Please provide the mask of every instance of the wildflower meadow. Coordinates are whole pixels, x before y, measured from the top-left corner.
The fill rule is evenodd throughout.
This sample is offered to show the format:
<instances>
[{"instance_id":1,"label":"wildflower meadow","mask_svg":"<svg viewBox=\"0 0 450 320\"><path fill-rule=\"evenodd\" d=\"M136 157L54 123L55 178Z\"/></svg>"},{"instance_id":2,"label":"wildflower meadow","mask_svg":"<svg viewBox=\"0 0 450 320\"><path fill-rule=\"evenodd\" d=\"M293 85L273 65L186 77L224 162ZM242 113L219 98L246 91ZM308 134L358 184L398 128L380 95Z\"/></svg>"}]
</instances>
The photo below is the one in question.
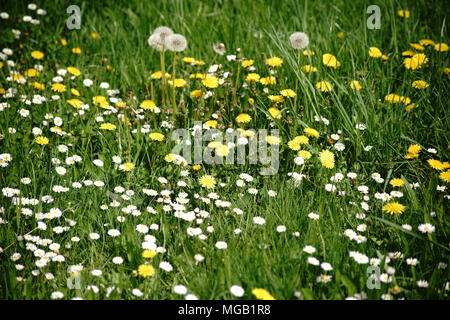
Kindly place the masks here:
<instances>
[{"instance_id":1,"label":"wildflower meadow","mask_svg":"<svg viewBox=\"0 0 450 320\"><path fill-rule=\"evenodd\" d=\"M403 0L372 1L316 0L219 1L147 0L111 1L6 1L0 6L0 300L102 300L106 299L193 300L448 300L450 292L449 258L450 248L449 187L450 178L449 123L450 64L447 1Z\"/></svg>"}]
</instances>

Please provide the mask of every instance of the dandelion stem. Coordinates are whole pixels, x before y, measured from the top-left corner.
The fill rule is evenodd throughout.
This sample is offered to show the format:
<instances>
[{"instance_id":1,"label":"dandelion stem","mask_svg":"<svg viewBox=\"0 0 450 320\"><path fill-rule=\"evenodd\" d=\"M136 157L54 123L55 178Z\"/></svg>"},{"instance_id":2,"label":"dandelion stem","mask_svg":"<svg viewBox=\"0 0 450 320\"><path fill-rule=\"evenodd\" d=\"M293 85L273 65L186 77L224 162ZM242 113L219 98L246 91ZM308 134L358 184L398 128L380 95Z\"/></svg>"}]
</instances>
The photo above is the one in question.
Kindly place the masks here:
<instances>
[{"instance_id":1,"label":"dandelion stem","mask_svg":"<svg viewBox=\"0 0 450 320\"><path fill-rule=\"evenodd\" d=\"M162 103L164 106L166 95L166 81L165 62L165 54L164 45L163 48L160 53L161 70L162 74L162 91L161 89L162 95Z\"/></svg>"},{"instance_id":2,"label":"dandelion stem","mask_svg":"<svg viewBox=\"0 0 450 320\"><path fill-rule=\"evenodd\" d=\"M297 114L297 105L298 87L298 77L296 74L295 89L295 94L296 94L294 98L294 118ZM300 70L299 69L300 63L300 50L297 50L297 69L296 71Z\"/></svg>"},{"instance_id":3,"label":"dandelion stem","mask_svg":"<svg viewBox=\"0 0 450 320\"><path fill-rule=\"evenodd\" d=\"M233 90L233 95L232 106L234 107L236 104L236 99L237 89L239 78L240 68L240 64L238 64L237 74L236 77L235 84Z\"/></svg>"},{"instance_id":4,"label":"dandelion stem","mask_svg":"<svg viewBox=\"0 0 450 320\"><path fill-rule=\"evenodd\" d=\"M176 61L177 57L175 53L174 54L173 62L172 79L172 85L173 103L173 116L175 120L176 118L177 111L176 100L176 90L175 81L176 65Z\"/></svg>"}]
</instances>

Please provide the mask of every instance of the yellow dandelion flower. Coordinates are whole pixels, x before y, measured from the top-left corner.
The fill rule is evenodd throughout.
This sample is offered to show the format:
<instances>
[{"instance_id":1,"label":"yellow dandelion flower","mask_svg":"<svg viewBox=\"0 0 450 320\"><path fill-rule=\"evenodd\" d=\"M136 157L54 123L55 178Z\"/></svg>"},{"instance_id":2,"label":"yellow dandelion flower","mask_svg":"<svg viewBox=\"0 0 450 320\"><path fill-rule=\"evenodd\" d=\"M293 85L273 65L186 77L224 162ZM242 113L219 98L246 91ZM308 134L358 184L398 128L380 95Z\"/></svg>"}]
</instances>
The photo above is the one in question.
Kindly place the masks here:
<instances>
[{"instance_id":1,"label":"yellow dandelion flower","mask_svg":"<svg viewBox=\"0 0 450 320\"><path fill-rule=\"evenodd\" d=\"M49 143L49 139L46 137L42 136L38 136L37 138L36 136L35 142L39 144L40 145L47 145Z\"/></svg>"},{"instance_id":2,"label":"yellow dandelion flower","mask_svg":"<svg viewBox=\"0 0 450 320\"><path fill-rule=\"evenodd\" d=\"M393 178L395 179L391 179L389 183L394 187L402 187L404 185L404 181L400 178Z\"/></svg>"},{"instance_id":3,"label":"yellow dandelion flower","mask_svg":"<svg viewBox=\"0 0 450 320\"><path fill-rule=\"evenodd\" d=\"M312 156L310 152L306 150L300 150L297 155L301 157L306 160L310 159Z\"/></svg>"},{"instance_id":4,"label":"yellow dandelion flower","mask_svg":"<svg viewBox=\"0 0 450 320\"><path fill-rule=\"evenodd\" d=\"M416 144L412 145L410 145L408 149L408 153L418 154L421 150L422 149L421 146L420 146Z\"/></svg>"},{"instance_id":5,"label":"yellow dandelion flower","mask_svg":"<svg viewBox=\"0 0 450 320\"><path fill-rule=\"evenodd\" d=\"M78 69L74 67L70 67L72 66L68 67L67 66L67 71L71 74L75 76L79 76L81 75L81 71Z\"/></svg>"},{"instance_id":6,"label":"yellow dandelion flower","mask_svg":"<svg viewBox=\"0 0 450 320\"><path fill-rule=\"evenodd\" d=\"M150 276L150 277L154 275L155 274L155 270L153 266L148 264L143 264L138 267L138 274L143 277L146 278Z\"/></svg>"},{"instance_id":7,"label":"yellow dandelion flower","mask_svg":"<svg viewBox=\"0 0 450 320\"><path fill-rule=\"evenodd\" d=\"M410 11L408 10L400 10L397 12L398 16L406 18L409 18L410 16Z\"/></svg>"},{"instance_id":8,"label":"yellow dandelion flower","mask_svg":"<svg viewBox=\"0 0 450 320\"><path fill-rule=\"evenodd\" d=\"M140 104L140 108L141 108L145 110L154 110L156 107L156 105L154 101L152 100L143 100Z\"/></svg>"},{"instance_id":9,"label":"yellow dandelion flower","mask_svg":"<svg viewBox=\"0 0 450 320\"><path fill-rule=\"evenodd\" d=\"M369 50L369 56L373 57L374 58L378 58L382 57L382 52L376 47L370 47Z\"/></svg>"},{"instance_id":10,"label":"yellow dandelion flower","mask_svg":"<svg viewBox=\"0 0 450 320\"><path fill-rule=\"evenodd\" d=\"M322 61L325 66L333 67L335 69L339 67L340 67L341 64L340 63L334 55L328 53L324 53L326 54L323 54Z\"/></svg>"},{"instance_id":11,"label":"yellow dandelion flower","mask_svg":"<svg viewBox=\"0 0 450 320\"><path fill-rule=\"evenodd\" d=\"M153 79L162 79L162 71L157 71L153 73L152 73L150 77ZM171 79L171 75L169 73L165 73L165 78L169 79L170 77Z\"/></svg>"},{"instance_id":12,"label":"yellow dandelion flower","mask_svg":"<svg viewBox=\"0 0 450 320\"><path fill-rule=\"evenodd\" d=\"M99 96L94 96L92 100L94 105L99 107L103 109L109 110L110 108L109 104L106 98L107 97L105 97L101 95L97 95Z\"/></svg>"},{"instance_id":13,"label":"yellow dandelion flower","mask_svg":"<svg viewBox=\"0 0 450 320\"><path fill-rule=\"evenodd\" d=\"M403 205L397 202L390 202L383 206L382 209L383 211L388 213L392 215L395 214L402 214L404 211L406 207Z\"/></svg>"},{"instance_id":14,"label":"yellow dandelion flower","mask_svg":"<svg viewBox=\"0 0 450 320\"><path fill-rule=\"evenodd\" d=\"M30 84L36 89L41 90L45 89L45 86L42 84L38 82L34 82Z\"/></svg>"},{"instance_id":15,"label":"yellow dandelion flower","mask_svg":"<svg viewBox=\"0 0 450 320\"><path fill-rule=\"evenodd\" d=\"M310 65L305 65L301 67L301 70L304 72L308 73L312 73L317 72L318 69L317 68Z\"/></svg>"},{"instance_id":16,"label":"yellow dandelion flower","mask_svg":"<svg viewBox=\"0 0 450 320\"><path fill-rule=\"evenodd\" d=\"M192 74L188 77L191 79L204 79L206 75L202 73L194 73L196 74Z\"/></svg>"},{"instance_id":17,"label":"yellow dandelion flower","mask_svg":"<svg viewBox=\"0 0 450 320\"><path fill-rule=\"evenodd\" d=\"M72 95L76 96L80 96L80 92L76 89L73 88L70 90Z\"/></svg>"},{"instance_id":18,"label":"yellow dandelion flower","mask_svg":"<svg viewBox=\"0 0 450 320\"><path fill-rule=\"evenodd\" d=\"M404 64L407 69L411 69L414 70L419 69L422 65L427 63L428 61L428 59L425 54L421 53L417 53L419 54L414 54L411 58L407 58L404 60Z\"/></svg>"},{"instance_id":19,"label":"yellow dandelion flower","mask_svg":"<svg viewBox=\"0 0 450 320\"><path fill-rule=\"evenodd\" d=\"M269 95L268 98L269 98L271 102L276 103L281 103L285 100L284 99L282 95Z\"/></svg>"},{"instance_id":20,"label":"yellow dandelion flower","mask_svg":"<svg viewBox=\"0 0 450 320\"><path fill-rule=\"evenodd\" d=\"M183 62L190 64L195 63L196 59L192 57L184 57L183 60Z\"/></svg>"},{"instance_id":21,"label":"yellow dandelion flower","mask_svg":"<svg viewBox=\"0 0 450 320\"><path fill-rule=\"evenodd\" d=\"M335 164L335 159L334 155L331 151L327 150L324 150L319 153L319 158L322 164L325 168L330 169L334 168Z\"/></svg>"},{"instance_id":22,"label":"yellow dandelion flower","mask_svg":"<svg viewBox=\"0 0 450 320\"><path fill-rule=\"evenodd\" d=\"M254 64L254 60L244 60L245 61L242 61L241 65L243 66L241 67L247 68L253 65Z\"/></svg>"},{"instance_id":23,"label":"yellow dandelion flower","mask_svg":"<svg viewBox=\"0 0 450 320\"><path fill-rule=\"evenodd\" d=\"M411 50L406 50L408 51L403 51L402 54L402 56L410 56L412 57L415 53L415 52Z\"/></svg>"},{"instance_id":24,"label":"yellow dandelion flower","mask_svg":"<svg viewBox=\"0 0 450 320\"><path fill-rule=\"evenodd\" d=\"M351 81L350 85L351 89L354 89L359 91L362 87L360 83L358 82L360 81L354 80L352 81Z\"/></svg>"},{"instance_id":25,"label":"yellow dandelion flower","mask_svg":"<svg viewBox=\"0 0 450 320\"><path fill-rule=\"evenodd\" d=\"M271 85L276 84L276 78L272 76L267 76L269 77L264 77L259 80L260 83L264 85Z\"/></svg>"},{"instance_id":26,"label":"yellow dandelion flower","mask_svg":"<svg viewBox=\"0 0 450 320\"><path fill-rule=\"evenodd\" d=\"M253 138L255 135L255 131L251 130L244 130L240 128L236 129L240 132L240 136L242 137L249 138Z\"/></svg>"},{"instance_id":27,"label":"yellow dandelion flower","mask_svg":"<svg viewBox=\"0 0 450 320\"><path fill-rule=\"evenodd\" d=\"M40 73L35 69L29 69L24 72L24 74L25 76L30 77L35 77L39 76Z\"/></svg>"},{"instance_id":28,"label":"yellow dandelion flower","mask_svg":"<svg viewBox=\"0 0 450 320\"><path fill-rule=\"evenodd\" d=\"M246 82L258 82L260 79L260 75L256 73L249 73L245 79Z\"/></svg>"},{"instance_id":29,"label":"yellow dandelion flower","mask_svg":"<svg viewBox=\"0 0 450 320\"><path fill-rule=\"evenodd\" d=\"M301 147L299 142L295 140L292 140L288 142L288 147L292 150L296 151L300 150L300 146Z\"/></svg>"},{"instance_id":30,"label":"yellow dandelion flower","mask_svg":"<svg viewBox=\"0 0 450 320\"><path fill-rule=\"evenodd\" d=\"M66 86L64 84L58 83L53 83L51 89L54 91L59 92L61 93L66 91Z\"/></svg>"},{"instance_id":31,"label":"yellow dandelion flower","mask_svg":"<svg viewBox=\"0 0 450 320\"><path fill-rule=\"evenodd\" d=\"M84 103L81 100L77 99L69 99L71 100L67 100L68 105L69 104L76 109L80 109L82 104Z\"/></svg>"},{"instance_id":32,"label":"yellow dandelion flower","mask_svg":"<svg viewBox=\"0 0 450 320\"><path fill-rule=\"evenodd\" d=\"M72 53L76 54L78 54L76 55L81 54L82 51L81 48L75 47L77 48L72 48Z\"/></svg>"},{"instance_id":33,"label":"yellow dandelion flower","mask_svg":"<svg viewBox=\"0 0 450 320\"><path fill-rule=\"evenodd\" d=\"M252 290L252 294L259 300L276 300L267 290L260 288L256 288Z\"/></svg>"},{"instance_id":34,"label":"yellow dandelion flower","mask_svg":"<svg viewBox=\"0 0 450 320\"><path fill-rule=\"evenodd\" d=\"M100 128L101 130L105 130L112 131L116 129L116 126L114 124L108 123L105 123L101 124Z\"/></svg>"},{"instance_id":35,"label":"yellow dandelion flower","mask_svg":"<svg viewBox=\"0 0 450 320\"><path fill-rule=\"evenodd\" d=\"M448 51L448 45L444 43L439 43L434 46L434 49L439 52L444 52Z\"/></svg>"},{"instance_id":36,"label":"yellow dandelion flower","mask_svg":"<svg viewBox=\"0 0 450 320\"><path fill-rule=\"evenodd\" d=\"M197 99L204 96L204 92L203 94L202 90L194 90L190 92L191 97L192 97Z\"/></svg>"},{"instance_id":37,"label":"yellow dandelion flower","mask_svg":"<svg viewBox=\"0 0 450 320\"><path fill-rule=\"evenodd\" d=\"M37 60L40 60L44 58L44 53L43 53L39 51L33 51L31 54L32 57Z\"/></svg>"},{"instance_id":38,"label":"yellow dandelion flower","mask_svg":"<svg viewBox=\"0 0 450 320\"><path fill-rule=\"evenodd\" d=\"M216 77L208 75L202 80L202 83L205 87L215 89L213 88L217 88L219 85L219 81Z\"/></svg>"},{"instance_id":39,"label":"yellow dandelion flower","mask_svg":"<svg viewBox=\"0 0 450 320\"><path fill-rule=\"evenodd\" d=\"M120 102L116 102L115 105L117 108L121 109L125 109L126 107L126 103L122 101L118 101Z\"/></svg>"},{"instance_id":40,"label":"yellow dandelion flower","mask_svg":"<svg viewBox=\"0 0 450 320\"><path fill-rule=\"evenodd\" d=\"M446 170L448 171L444 171L440 173L439 178L444 181L448 183L450 182L450 170Z\"/></svg>"},{"instance_id":41,"label":"yellow dandelion flower","mask_svg":"<svg viewBox=\"0 0 450 320\"><path fill-rule=\"evenodd\" d=\"M418 157L419 155L416 153L408 153L403 157L406 159L413 159Z\"/></svg>"},{"instance_id":42,"label":"yellow dandelion flower","mask_svg":"<svg viewBox=\"0 0 450 320\"><path fill-rule=\"evenodd\" d=\"M425 49L423 46L417 43L412 43L409 45L415 49L415 50L422 51Z\"/></svg>"},{"instance_id":43,"label":"yellow dandelion flower","mask_svg":"<svg viewBox=\"0 0 450 320\"><path fill-rule=\"evenodd\" d=\"M420 43L425 46L435 45L433 44L435 44L433 40L427 39L423 39L419 41L421 42Z\"/></svg>"},{"instance_id":44,"label":"yellow dandelion flower","mask_svg":"<svg viewBox=\"0 0 450 320\"><path fill-rule=\"evenodd\" d=\"M175 155L171 153L167 155L166 154L165 158L164 158L166 162L170 163L174 161L175 159Z\"/></svg>"},{"instance_id":45,"label":"yellow dandelion flower","mask_svg":"<svg viewBox=\"0 0 450 320\"><path fill-rule=\"evenodd\" d=\"M281 139L279 137L275 136L267 136L266 139L267 143L271 145L279 145L281 143Z\"/></svg>"},{"instance_id":46,"label":"yellow dandelion flower","mask_svg":"<svg viewBox=\"0 0 450 320\"><path fill-rule=\"evenodd\" d=\"M209 189L214 188L216 184L216 180L213 176L209 175L203 175L199 180L199 184L203 187Z\"/></svg>"},{"instance_id":47,"label":"yellow dandelion flower","mask_svg":"<svg viewBox=\"0 0 450 320\"><path fill-rule=\"evenodd\" d=\"M265 63L270 66L273 67L278 67L282 65L283 61L281 58L277 57L271 57L273 58L266 59Z\"/></svg>"},{"instance_id":48,"label":"yellow dandelion flower","mask_svg":"<svg viewBox=\"0 0 450 320\"><path fill-rule=\"evenodd\" d=\"M152 133L150 133L149 136L151 140L156 141L163 141L164 139L164 135L160 133L156 132Z\"/></svg>"},{"instance_id":49,"label":"yellow dandelion flower","mask_svg":"<svg viewBox=\"0 0 450 320\"><path fill-rule=\"evenodd\" d=\"M417 80L412 83L412 87L418 89L423 89L428 87L430 85L425 81L421 80Z\"/></svg>"},{"instance_id":50,"label":"yellow dandelion flower","mask_svg":"<svg viewBox=\"0 0 450 320\"><path fill-rule=\"evenodd\" d=\"M293 91L295 90L289 89L285 89L280 91L280 94L285 97L295 97L296 95L297 94Z\"/></svg>"},{"instance_id":51,"label":"yellow dandelion flower","mask_svg":"<svg viewBox=\"0 0 450 320\"><path fill-rule=\"evenodd\" d=\"M119 169L122 171L130 171L135 168L134 164L130 162L127 162L122 164L119 167Z\"/></svg>"},{"instance_id":52,"label":"yellow dandelion flower","mask_svg":"<svg viewBox=\"0 0 450 320\"><path fill-rule=\"evenodd\" d=\"M316 130L312 128L306 128L303 130L308 136L318 138L319 136L319 132Z\"/></svg>"},{"instance_id":53,"label":"yellow dandelion flower","mask_svg":"<svg viewBox=\"0 0 450 320\"><path fill-rule=\"evenodd\" d=\"M281 119L281 113L279 109L274 107L272 107L268 109L269 114L275 119Z\"/></svg>"},{"instance_id":54,"label":"yellow dandelion flower","mask_svg":"<svg viewBox=\"0 0 450 320\"><path fill-rule=\"evenodd\" d=\"M217 128L218 122L215 120L209 120L204 123L204 124L210 128Z\"/></svg>"},{"instance_id":55,"label":"yellow dandelion flower","mask_svg":"<svg viewBox=\"0 0 450 320\"><path fill-rule=\"evenodd\" d=\"M317 83L316 84L316 88L317 88L322 92L331 92L332 90L332 86L330 82L326 81L321 81Z\"/></svg>"},{"instance_id":56,"label":"yellow dandelion flower","mask_svg":"<svg viewBox=\"0 0 450 320\"><path fill-rule=\"evenodd\" d=\"M182 87L186 85L187 83L184 79L178 78L179 79L169 80L168 83L169 85L177 87Z\"/></svg>"},{"instance_id":57,"label":"yellow dandelion flower","mask_svg":"<svg viewBox=\"0 0 450 320\"><path fill-rule=\"evenodd\" d=\"M414 107L415 107L415 104L413 103L411 104L407 106L406 105L405 111L407 112Z\"/></svg>"},{"instance_id":58,"label":"yellow dandelion flower","mask_svg":"<svg viewBox=\"0 0 450 320\"><path fill-rule=\"evenodd\" d=\"M220 156L227 156L229 154L229 150L227 146L221 144L221 145L215 148L214 148L217 155Z\"/></svg>"},{"instance_id":59,"label":"yellow dandelion flower","mask_svg":"<svg viewBox=\"0 0 450 320\"><path fill-rule=\"evenodd\" d=\"M251 120L252 119L251 116L245 113L241 113L243 114L239 114L236 118L237 119L235 119L238 124L249 123Z\"/></svg>"},{"instance_id":60,"label":"yellow dandelion flower","mask_svg":"<svg viewBox=\"0 0 450 320\"><path fill-rule=\"evenodd\" d=\"M157 252L152 250L144 250L142 253L142 257L147 259L151 259L155 257L157 254Z\"/></svg>"},{"instance_id":61,"label":"yellow dandelion flower","mask_svg":"<svg viewBox=\"0 0 450 320\"><path fill-rule=\"evenodd\" d=\"M309 138L303 135L299 135L301 136L296 136L293 140L297 141L300 145L305 145L309 143ZM310 133L310 134L317 135L316 137L316 139L319 135L318 131L315 130L310 128L306 128L307 129L312 129L307 131L311 132ZM305 131L304 131L305 133L307 132ZM312 131L313 130L315 131Z\"/></svg>"},{"instance_id":62,"label":"yellow dandelion flower","mask_svg":"<svg viewBox=\"0 0 450 320\"><path fill-rule=\"evenodd\" d=\"M427 160L427 161L431 168L441 171L445 169L445 166L441 161L433 159L432 159Z\"/></svg>"}]
</instances>

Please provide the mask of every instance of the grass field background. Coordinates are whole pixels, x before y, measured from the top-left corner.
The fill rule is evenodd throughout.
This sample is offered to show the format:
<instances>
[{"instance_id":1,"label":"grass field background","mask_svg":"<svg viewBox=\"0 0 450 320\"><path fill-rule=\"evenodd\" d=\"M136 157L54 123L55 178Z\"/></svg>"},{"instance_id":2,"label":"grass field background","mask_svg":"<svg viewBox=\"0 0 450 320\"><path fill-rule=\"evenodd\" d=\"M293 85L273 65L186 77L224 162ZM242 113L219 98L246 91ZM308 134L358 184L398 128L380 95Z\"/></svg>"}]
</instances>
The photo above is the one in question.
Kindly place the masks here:
<instances>
[{"instance_id":1,"label":"grass field background","mask_svg":"<svg viewBox=\"0 0 450 320\"><path fill-rule=\"evenodd\" d=\"M154 1L34 2L47 13L41 17L23 1L4 1L0 11L9 13L9 19L0 19L0 46L14 52L2 61L0 72L1 103L6 104L0 113L0 154L9 154L12 160L0 170L0 187L20 189L20 195L0 196L1 215L0 236L0 298L9 299L87 298L91 299L178 299L187 297L174 292L174 285L184 285L198 299L266 298L287 299L343 299L347 298L392 299L448 299L450 224L448 216L449 104L449 53L428 45L419 50L410 45L425 39L448 45L448 3L442 1L243 1ZM281 136L279 172L273 176L259 176L260 165L202 165L199 171L165 161L176 142L170 140L171 130L161 127L162 121L171 120L174 128L192 128L195 120L210 121L216 113L217 128L279 128ZM177 54L177 77L187 80L185 87L176 89L177 105L184 106L174 120L163 113L173 106L161 103L161 81L150 76L161 69L160 54L146 43L153 30L162 24L187 37L188 49ZM173 203L180 192L187 192L186 212L198 208L210 214L199 224L174 217L174 210L164 211L162 190L170 190ZM208 91L199 79L189 79L191 74L207 72L210 64L219 64L232 75L206 99L191 97L192 90ZM321 134L302 147L313 155L300 167L293 162L298 153L287 144L311 126ZM121 92L115 96L127 104L115 114L107 114L92 101L95 96L109 97L101 82ZM348 253L357 251L369 259L379 259L380 276L390 277L376 289L367 288L367 269L374 260L357 263ZM135 229L138 224L159 226L147 233L155 238L159 253L151 259L142 257L144 235ZM299 55L289 44L289 35L298 30L309 34L309 49L316 53L312 56ZM71 66L81 70L81 75L70 79L70 74L63 76L67 91L59 93L51 89L57 70ZM82 12L80 30L67 30L67 6L77 4ZM381 29L369 30L366 25L368 5L378 5L381 10ZM274 86L251 83L243 87L245 76L252 72L269 77L271 68L276 79ZM415 70L405 68L406 50L425 54L428 61ZM267 98L285 89L294 89L298 82L297 96L276 105ZM244 59L254 59L253 72L226 58L239 48ZM38 229L37 213L48 213L52 207L60 209L63 215L55 219L43 219L47 230ZM152 99L162 111L159 115L144 109L139 120L133 110L139 110L142 101ZM63 136L50 131L54 123L43 124L46 113L62 119ZM51 261L41 268L31 242L51 260L57 255L65 257L63 262ZM394 200L407 207L402 214L387 214L381 207ZM335 154L333 169L324 168L318 156L323 149ZM409 97L414 106L406 112L407 104L385 101L389 93ZM77 98L90 106L82 116L66 101ZM111 161L114 155L135 166L131 171L123 172ZM324 53L332 53L342 65L336 69L321 62ZM403 196L384 202L375 198L376 193L399 191ZM201 186L198 178L210 174L218 182L212 190ZM164 142L154 141L140 130L147 124L151 131L164 134ZM81 275L81 289L67 288L67 278ZM218 207L212 194L210 203L200 200L213 192L230 206ZM346 228L366 237L360 244L344 235ZM50 140L47 145L36 144L35 126ZM200 227L206 239L187 235L187 227ZM281 67L269 68L265 59L276 56L283 60ZM154 266L154 275L145 277L137 271L141 265ZM237 115L248 112L252 119L246 126L236 123ZM320 81L329 81L334 90L322 93L315 85ZM307 175L297 187L287 173L296 172ZM117 127L114 131L101 130L98 116ZM235 185L243 172L254 178L243 187ZM227 49L224 56L216 55L212 47L222 41ZM369 47L378 47L387 60L369 56ZM417 157L405 158L411 144L421 147ZM134 191L127 201L114 188L118 186ZM166 52L166 70L172 74L173 52ZM203 67L182 62L186 56L204 61ZM234 284L244 288L243 297L237 297L229 291ZM68 166L66 158L75 154L83 157L81 162ZM275 105L281 112L280 120L272 118L267 111ZM23 103L37 94L48 98L42 103ZM309 256L331 265L333 270L314 265ZM123 213L122 207L134 205L142 214ZM435 228L434 232L424 233L417 228L426 222ZM424 80L429 86L420 90L411 86L415 80ZM22 21L25 14L40 20L38 26ZM25 75L38 64L44 69L35 77ZM23 84L9 78L14 70L27 81ZM318 72L306 73L300 69L306 64L316 67ZM60 245L56 250L42 244L44 238ZM142 188L158 190L156 198L142 193ZM84 180L101 181L105 186L85 186ZM45 54L42 60L35 60L30 53L37 50ZM37 205L25 204L19 198L38 199ZM345 176L341 182L329 181L337 172ZM54 185L71 188L65 193L54 192ZM67 168L64 176L54 172L57 165ZM370 176L377 172L385 181L379 184ZM158 266L166 261L174 268L169 272ZM398 188L389 184L394 177L403 181ZM336 141L346 145L342 152L333 148ZM338 191L327 192L324 184L334 184ZM227 250L216 248L217 241L226 241ZM351 89L353 79L361 83L361 90ZM410 10L409 18L400 17L398 10ZM266 219L263 225L254 224L254 216ZM18 89L14 97L7 97L8 88ZM51 195L55 201L46 204L41 197ZM118 229L121 236L111 237L108 230ZM311 245L317 250L310 254L302 250ZM95 158L104 161L101 168L92 163ZM231 88L238 87L236 106ZM368 194L362 194L357 187L368 186ZM91 79L94 84L86 88L82 80ZM42 90L31 85L34 81L46 86ZM123 258L121 265L112 262L114 256ZM67 270L76 265L84 266L82 271ZM307 216L312 212L320 215L317 221ZM18 111L28 109L29 115L23 118ZM68 146L68 152L57 151L60 145ZM101 236L97 241L88 236L95 232ZM60 234L53 228L70 226ZM16 40L11 29L22 31ZM80 189L72 187L75 181L84 184ZM121 202L119 208L109 205L114 200ZM355 180L346 176L350 171L357 174ZM257 195L250 194L247 188L257 188ZM170 183L159 183L158 177L165 177ZM201 254L205 260L197 262L194 255ZM233 212L234 207L243 210L242 216ZM411 265L409 258L417 258L417 266ZM176 184L180 179L187 183L184 188ZM72 48L81 48L81 54L73 54ZM20 181L25 177L32 179L28 185ZM277 232L277 226L285 226L286 232ZM32 210L32 216L24 214L23 208ZM326 117L328 125L314 117ZM189 176L181 176L181 170L189 170ZM277 192L275 197L268 196L269 189ZM155 215L146 211L149 206L155 209ZM220 101L224 107L216 107L214 99ZM93 270L101 270L101 276L91 274ZM62 162L58 165L51 162L54 157ZM338 141L331 139L340 130ZM262 295L255 288L268 290ZM78 97L70 89L78 89Z\"/></svg>"}]
</instances>

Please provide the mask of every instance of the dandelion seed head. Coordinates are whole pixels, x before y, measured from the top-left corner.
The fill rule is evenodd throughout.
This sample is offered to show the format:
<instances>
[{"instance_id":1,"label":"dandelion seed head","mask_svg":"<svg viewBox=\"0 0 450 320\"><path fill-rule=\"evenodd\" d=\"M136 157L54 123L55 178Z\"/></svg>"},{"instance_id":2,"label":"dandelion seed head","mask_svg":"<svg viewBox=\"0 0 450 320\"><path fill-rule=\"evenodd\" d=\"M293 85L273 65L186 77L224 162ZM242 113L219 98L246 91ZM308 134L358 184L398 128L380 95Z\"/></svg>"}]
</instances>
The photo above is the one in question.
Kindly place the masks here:
<instances>
[{"instance_id":1,"label":"dandelion seed head","mask_svg":"<svg viewBox=\"0 0 450 320\"><path fill-rule=\"evenodd\" d=\"M305 48L307 47L309 43L309 39L308 35L302 32L294 32L289 38L291 45L294 49L300 50Z\"/></svg>"}]
</instances>

